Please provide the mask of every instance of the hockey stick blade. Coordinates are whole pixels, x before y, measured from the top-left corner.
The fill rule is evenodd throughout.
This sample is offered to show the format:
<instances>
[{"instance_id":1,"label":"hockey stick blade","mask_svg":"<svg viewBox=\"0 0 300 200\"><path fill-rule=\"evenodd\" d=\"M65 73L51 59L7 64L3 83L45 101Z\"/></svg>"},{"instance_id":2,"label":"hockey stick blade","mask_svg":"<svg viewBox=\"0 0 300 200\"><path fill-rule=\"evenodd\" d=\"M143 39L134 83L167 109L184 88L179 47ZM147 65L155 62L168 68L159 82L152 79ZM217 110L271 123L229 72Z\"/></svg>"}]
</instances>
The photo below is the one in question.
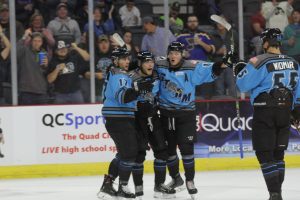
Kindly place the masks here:
<instances>
[{"instance_id":1,"label":"hockey stick blade","mask_svg":"<svg viewBox=\"0 0 300 200\"><path fill-rule=\"evenodd\" d=\"M125 45L125 43L118 33L114 33L112 36L115 41L120 47L124 47Z\"/></svg>"},{"instance_id":2,"label":"hockey stick blade","mask_svg":"<svg viewBox=\"0 0 300 200\"><path fill-rule=\"evenodd\" d=\"M211 20L213 20L213 21L222 25L227 29L225 30L229 31L231 28L232 27L231 24L230 24L222 17L214 14L210 16Z\"/></svg>"}]
</instances>

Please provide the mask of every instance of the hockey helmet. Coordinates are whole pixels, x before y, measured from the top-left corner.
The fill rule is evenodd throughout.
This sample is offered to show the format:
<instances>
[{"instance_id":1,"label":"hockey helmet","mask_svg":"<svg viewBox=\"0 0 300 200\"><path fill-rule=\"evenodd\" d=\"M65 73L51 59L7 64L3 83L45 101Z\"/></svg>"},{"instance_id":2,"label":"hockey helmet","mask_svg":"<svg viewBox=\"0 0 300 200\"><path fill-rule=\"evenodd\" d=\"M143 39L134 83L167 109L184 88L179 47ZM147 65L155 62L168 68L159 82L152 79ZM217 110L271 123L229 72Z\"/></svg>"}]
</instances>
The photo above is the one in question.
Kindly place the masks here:
<instances>
[{"instance_id":1,"label":"hockey helmet","mask_svg":"<svg viewBox=\"0 0 300 200\"><path fill-rule=\"evenodd\" d=\"M148 51L142 51L137 54L138 61L139 59L142 63L148 61L154 60L154 57L152 53Z\"/></svg>"},{"instance_id":2,"label":"hockey helmet","mask_svg":"<svg viewBox=\"0 0 300 200\"><path fill-rule=\"evenodd\" d=\"M168 53L167 51L168 55L170 51L178 51L182 53L183 53L184 47L185 46L181 43L176 41L172 42L171 42L168 47Z\"/></svg>"},{"instance_id":3,"label":"hockey helmet","mask_svg":"<svg viewBox=\"0 0 300 200\"><path fill-rule=\"evenodd\" d=\"M112 52L111 56L112 60L119 59L117 58L122 58L130 56L130 52L126 49L128 48L123 47L119 47L119 48L114 49Z\"/></svg>"},{"instance_id":4,"label":"hockey helmet","mask_svg":"<svg viewBox=\"0 0 300 200\"><path fill-rule=\"evenodd\" d=\"M275 28L269 28L265 29L261 34L260 37L264 44L266 41L268 42L270 46L281 46L281 42L283 38L283 36L280 30L281 29Z\"/></svg>"}]
</instances>

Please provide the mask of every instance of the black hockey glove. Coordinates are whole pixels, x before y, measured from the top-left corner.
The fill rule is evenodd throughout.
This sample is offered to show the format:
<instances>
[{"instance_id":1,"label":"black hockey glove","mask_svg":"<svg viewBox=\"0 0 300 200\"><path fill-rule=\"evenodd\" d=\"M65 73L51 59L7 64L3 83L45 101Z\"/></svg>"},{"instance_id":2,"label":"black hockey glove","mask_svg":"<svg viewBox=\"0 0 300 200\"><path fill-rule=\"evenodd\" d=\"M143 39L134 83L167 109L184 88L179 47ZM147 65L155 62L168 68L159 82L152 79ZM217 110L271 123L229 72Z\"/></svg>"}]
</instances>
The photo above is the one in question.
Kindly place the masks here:
<instances>
[{"instance_id":1,"label":"black hockey glove","mask_svg":"<svg viewBox=\"0 0 300 200\"><path fill-rule=\"evenodd\" d=\"M300 106L294 106L296 107L292 110L291 115L291 126L298 131L298 135L300 131Z\"/></svg>"},{"instance_id":2,"label":"black hockey glove","mask_svg":"<svg viewBox=\"0 0 300 200\"><path fill-rule=\"evenodd\" d=\"M243 70L247 64L247 63L244 62L244 61L240 61L234 65L233 64L233 68L234 76L236 76L240 73L239 72Z\"/></svg>"},{"instance_id":3,"label":"black hockey glove","mask_svg":"<svg viewBox=\"0 0 300 200\"><path fill-rule=\"evenodd\" d=\"M229 51L223 58L222 60L225 65L230 68L233 68L233 64L237 62L238 58L238 54L237 56L236 52Z\"/></svg>"},{"instance_id":4,"label":"black hockey glove","mask_svg":"<svg viewBox=\"0 0 300 200\"><path fill-rule=\"evenodd\" d=\"M136 91L140 94L145 94L152 91L153 85L153 80L145 80L141 81L137 81L133 83L135 91Z\"/></svg>"},{"instance_id":5,"label":"black hockey glove","mask_svg":"<svg viewBox=\"0 0 300 200\"><path fill-rule=\"evenodd\" d=\"M226 69L221 67L223 63L222 61L218 61L220 62L215 62L212 67L212 72L214 77L220 76L223 71L224 69Z\"/></svg>"}]
</instances>

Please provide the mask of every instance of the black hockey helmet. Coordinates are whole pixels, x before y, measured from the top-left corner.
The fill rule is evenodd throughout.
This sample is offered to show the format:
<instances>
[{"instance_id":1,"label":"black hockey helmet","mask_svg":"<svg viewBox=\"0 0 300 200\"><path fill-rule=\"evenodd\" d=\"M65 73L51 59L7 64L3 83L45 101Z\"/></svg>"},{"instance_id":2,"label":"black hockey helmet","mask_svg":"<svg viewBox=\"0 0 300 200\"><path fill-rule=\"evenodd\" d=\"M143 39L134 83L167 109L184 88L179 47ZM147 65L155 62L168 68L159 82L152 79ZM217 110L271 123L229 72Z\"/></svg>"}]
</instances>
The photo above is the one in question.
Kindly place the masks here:
<instances>
[{"instance_id":1,"label":"black hockey helmet","mask_svg":"<svg viewBox=\"0 0 300 200\"><path fill-rule=\"evenodd\" d=\"M267 40L269 44L271 46L281 46L281 42L283 38L282 31L281 33L280 29L276 28L269 28L265 29L261 34L260 37L263 42L263 45Z\"/></svg>"},{"instance_id":2,"label":"black hockey helmet","mask_svg":"<svg viewBox=\"0 0 300 200\"><path fill-rule=\"evenodd\" d=\"M167 51L168 55L170 51L178 51L182 53L183 53L184 47L185 46L181 43L176 41L172 42L171 42L168 47L168 53Z\"/></svg>"},{"instance_id":3,"label":"black hockey helmet","mask_svg":"<svg viewBox=\"0 0 300 200\"><path fill-rule=\"evenodd\" d=\"M117 58L122 58L130 56L130 52L126 49L128 48L123 47L119 47L119 48L114 49L112 52L111 56L112 60L119 59Z\"/></svg>"},{"instance_id":4,"label":"black hockey helmet","mask_svg":"<svg viewBox=\"0 0 300 200\"><path fill-rule=\"evenodd\" d=\"M138 53L137 56L138 60L142 62L142 63L148 61L154 60L154 56L151 52L147 51L142 51Z\"/></svg>"}]
</instances>

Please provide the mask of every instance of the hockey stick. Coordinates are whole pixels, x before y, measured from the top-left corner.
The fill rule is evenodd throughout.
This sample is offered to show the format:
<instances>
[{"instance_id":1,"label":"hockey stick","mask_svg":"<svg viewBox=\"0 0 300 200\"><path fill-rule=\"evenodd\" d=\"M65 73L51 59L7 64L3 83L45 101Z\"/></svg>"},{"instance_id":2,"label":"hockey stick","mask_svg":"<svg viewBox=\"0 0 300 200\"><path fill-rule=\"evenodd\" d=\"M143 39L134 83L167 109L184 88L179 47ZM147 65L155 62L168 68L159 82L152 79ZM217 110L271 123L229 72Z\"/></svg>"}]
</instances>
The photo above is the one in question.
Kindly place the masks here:
<instances>
[{"instance_id":1,"label":"hockey stick","mask_svg":"<svg viewBox=\"0 0 300 200\"><path fill-rule=\"evenodd\" d=\"M114 33L112 36L113 40L121 47L126 47L126 45L122 38L121 37L118 33Z\"/></svg>"},{"instance_id":2,"label":"hockey stick","mask_svg":"<svg viewBox=\"0 0 300 200\"><path fill-rule=\"evenodd\" d=\"M237 96L237 88L236 91L236 97L235 101L236 113L238 124L238 134L239 140L240 154L240 158L242 159L244 158L243 143L243 138L241 124L240 113L240 109L239 100ZM229 24L223 17L213 14L215 15L211 15L211 20L213 20L215 22L220 24L225 27L226 30L231 32L231 35L230 42L231 40L230 49L233 54L235 49L234 46L234 40L232 28L231 24Z\"/></svg>"}]
</instances>

